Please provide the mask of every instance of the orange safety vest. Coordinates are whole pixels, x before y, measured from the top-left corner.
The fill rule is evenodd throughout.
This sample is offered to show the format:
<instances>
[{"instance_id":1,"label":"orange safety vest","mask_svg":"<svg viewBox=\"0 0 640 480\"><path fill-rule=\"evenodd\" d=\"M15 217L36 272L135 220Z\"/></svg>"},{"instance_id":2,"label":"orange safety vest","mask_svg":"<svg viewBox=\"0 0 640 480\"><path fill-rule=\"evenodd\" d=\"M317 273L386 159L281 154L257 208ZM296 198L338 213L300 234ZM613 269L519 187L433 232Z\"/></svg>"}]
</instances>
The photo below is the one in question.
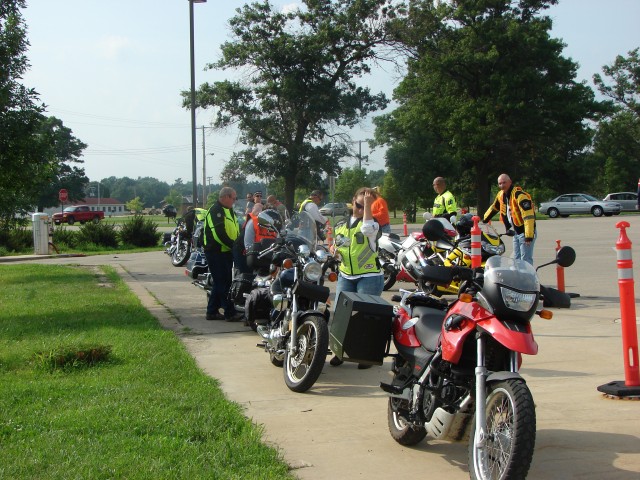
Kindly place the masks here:
<instances>
[{"instance_id":1,"label":"orange safety vest","mask_svg":"<svg viewBox=\"0 0 640 480\"><path fill-rule=\"evenodd\" d=\"M256 243L260 242L262 239L269 238L277 238L277 233L266 228L260 225L258 219L258 215L250 214L249 215L253 221L253 227L255 236L254 241Z\"/></svg>"}]
</instances>

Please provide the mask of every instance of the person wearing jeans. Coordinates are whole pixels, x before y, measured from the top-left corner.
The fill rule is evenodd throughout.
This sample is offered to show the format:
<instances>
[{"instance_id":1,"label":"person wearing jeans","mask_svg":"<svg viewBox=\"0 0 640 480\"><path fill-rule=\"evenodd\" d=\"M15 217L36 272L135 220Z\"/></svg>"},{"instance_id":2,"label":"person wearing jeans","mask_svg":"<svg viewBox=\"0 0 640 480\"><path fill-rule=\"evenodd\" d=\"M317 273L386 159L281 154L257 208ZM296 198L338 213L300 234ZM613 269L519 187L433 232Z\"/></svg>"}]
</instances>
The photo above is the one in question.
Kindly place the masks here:
<instances>
[{"instance_id":1,"label":"person wearing jeans","mask_svg":"<svg viewBox=\"0 0 640 480\"><path fill-rule=\"evenodd\" d=\"M333 251L339 253L341 261L335 295L336 305L341 292L352 292L380 296L384 286L384 277L378 261L376 241L379 229L378 223L374 220L371 208L375 198L369 188L359 188L353 198L353 214L348 220L337 224L335 228L335 243L332 247ZM344 362L334 355L330 362L331 366L338 366ZM370 365L358 364L359 369L370 368Z\"/></svg>"},{"instance_id":2,"label":"person wearing jeans","mask_svg":"<svg viewBox=\"0 0 640 480\"><path fill-rule=\"evenodd\" d=\"M496 212L500 212L500 217L507 230L513 229L515 233L513 240L513 255L515 259L522 259L533 265L533 249L537 235L534 208L531 196L520 187L514 186L510 176L503 172L498 178L499 191L493 203L484 214L483 221L487 224Z\"/></svg>"}]
</instances>

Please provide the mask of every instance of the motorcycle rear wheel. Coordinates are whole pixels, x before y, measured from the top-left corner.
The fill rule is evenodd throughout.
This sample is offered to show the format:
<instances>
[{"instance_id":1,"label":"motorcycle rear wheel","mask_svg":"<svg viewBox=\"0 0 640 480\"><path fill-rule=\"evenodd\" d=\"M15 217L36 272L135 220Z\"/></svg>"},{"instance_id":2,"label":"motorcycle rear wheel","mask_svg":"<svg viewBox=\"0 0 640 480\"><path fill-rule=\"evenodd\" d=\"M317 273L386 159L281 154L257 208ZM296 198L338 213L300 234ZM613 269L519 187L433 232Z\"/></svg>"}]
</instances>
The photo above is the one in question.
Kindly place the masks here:
<instances>
[{"instance_id":1,"label":"motorcycle rear wheel","mask_svg":"<svg viewBox=\"0 0 640 480\"><path fill-rule=\"evenodd\" d=\"M417 427L406 420L403 415L408 415L409 405L407 400L391 397L388 402L388 428L393 439L402 445L408 446L417 444L425 438L427 433L425 426ZM396 375L392 381L392 385L399 386L404 384L406 380L406 376L402 375Z\"/></svg>"},{"instance_id":2,"label":"motorcycle rear wheel","mask_svg":"<svg viewBox=\"0 0 640 480\"><path fill-rule=\"evenodd\" d=\"M303 318L297 329L297 347L293 354L290 341L288 341L284 357L283 373L285 382L288 388L295 392L302 393L311 388L322 372L328 350L329 336L327 323L323 317L316 315L311 315Z\"/></svg>"},{"instance_id":3,"label":"motorcycle rear wheel","mask_svg":"<svg viewBox=\"0 0 640 480\"><path fill-rule=\"evenodd\" d=\"M187 262L190 256L190 246L189 242L185 241L178 242L178 244L171 258L172 263L175 267L182 266Z\"/></svg>"},{"instance_id":4,"label":"motorcycle rear wheel","mask_svg":"<svg viewBox=\"0 0 640 480\"><path fill-rule=\"evenodd\" d=\"M500 480L525 478L530 467L534 451L536 431L536 421L534 401L528 388L523 380L513 379L494 383L490 385L486 403L487 429L487 437L484 450L476 449L474 444L475 420L470 434L468 459L469 465L470 479L478 479L482 478ZM484 476L477 473L484 472Z\"/></svg>"}]
</instances>

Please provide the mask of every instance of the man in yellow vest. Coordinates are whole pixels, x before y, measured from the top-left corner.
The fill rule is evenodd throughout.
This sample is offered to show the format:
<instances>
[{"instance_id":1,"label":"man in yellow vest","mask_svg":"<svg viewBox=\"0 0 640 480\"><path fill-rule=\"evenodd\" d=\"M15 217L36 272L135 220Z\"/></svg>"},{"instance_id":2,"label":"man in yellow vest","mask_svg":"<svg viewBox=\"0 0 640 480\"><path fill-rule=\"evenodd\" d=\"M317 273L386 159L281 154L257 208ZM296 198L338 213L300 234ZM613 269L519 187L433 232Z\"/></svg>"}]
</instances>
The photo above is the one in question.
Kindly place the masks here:
<instances>
[{"instance_id":1,"label":"man in yellow vest","mask_svg":"<svg viewBox=\"0 0 640 480\"><path fill-rule=\"evenodd\" d=\"M235 190L230 187L223 187L220 191L218 200L208 211L205 219L204 236L204 251L213 282L213 288L208 300L206 320L222 320L233 321L239 319L240 315L236 315L233 303L228 300L228 293L232 283L233 259L232 253L234 242L239 234L239 225L233 207L237 198ZM218 312L223 307L223 313Z\"/></svg>"},{"instance_id":2,"label":"man in yellow vest","mask_svg":"<svg viewBox=\"0 0 640 480\"><path fill-rule=\"evenodd\" d=\"M324 195L322 191L318 190L311 191L311 195L300 204L299 213L306 212L315 223L318 237L321 241L325 239L324 232L324 227L328 220L328 219L321 214L319 210L319 206L322 201Z\"/></svg>"},{"instance_id":3,"label":"man in yellow vest","mask_svg":"<svg viewBox=\"0 0 640 480\"><path fill-rule=\"evenodd\" d=\"M433 187L437 195L434 201L433 212L432 211L434 217L443 217L450 221L457 213L457 206L455 198L451 192L447 189L445 179L442 177L436 177L433 182Z\"/></svg>"},{"instance_id":4,"label":"man in yellow vest","mask_svg":"<svg viewBox=\"0 0 640 480\"><path fill-rule=\"evenodd\" d=\"M503 173L498 178L499 191L493 203L484 214L483 219L485 223L489 222L495 213L499 212L501 219L507 230L513 229L515 233L513 240L513 258L521 259L533 265L533 249L537 235L534 208L531 196L520 187L514 186L508 174Z\"/></svg>"}]
</instances>

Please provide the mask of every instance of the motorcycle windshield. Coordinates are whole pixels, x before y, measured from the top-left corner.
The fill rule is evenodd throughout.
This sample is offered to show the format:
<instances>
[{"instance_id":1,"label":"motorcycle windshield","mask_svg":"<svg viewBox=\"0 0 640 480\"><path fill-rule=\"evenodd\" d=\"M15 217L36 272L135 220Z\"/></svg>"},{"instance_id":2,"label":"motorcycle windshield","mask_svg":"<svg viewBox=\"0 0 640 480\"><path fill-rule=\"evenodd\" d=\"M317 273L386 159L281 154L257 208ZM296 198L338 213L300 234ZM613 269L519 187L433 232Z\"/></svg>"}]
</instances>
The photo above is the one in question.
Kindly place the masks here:
<instances>
[{"instance_id":1,"label":"motorcycle windshield","mask_svg":"<svg viewBox=\"0 0 640 480\"><path fill-rule=\"evenodd\" d=\"M496 256L492 256L487 261L485 266L484 277L485 285L493 283L521 291L535 292L539 291L539 281L534 267L525 261L508 257Z\"/></svg>"},{"instance_id":2,"label":"motorcycle windshield","mask_svg":"<svg viewBox=\"0 0 640 480\"><path fill-rule=\"evenodd\" d=\"M286 237L287 241L293 241L298 246L304 244L308 246L312 252L315 250L317 243L317 226L315 221L305 210L293 216L291 220L286 223Z\"/></svg>"}]
</instances>

